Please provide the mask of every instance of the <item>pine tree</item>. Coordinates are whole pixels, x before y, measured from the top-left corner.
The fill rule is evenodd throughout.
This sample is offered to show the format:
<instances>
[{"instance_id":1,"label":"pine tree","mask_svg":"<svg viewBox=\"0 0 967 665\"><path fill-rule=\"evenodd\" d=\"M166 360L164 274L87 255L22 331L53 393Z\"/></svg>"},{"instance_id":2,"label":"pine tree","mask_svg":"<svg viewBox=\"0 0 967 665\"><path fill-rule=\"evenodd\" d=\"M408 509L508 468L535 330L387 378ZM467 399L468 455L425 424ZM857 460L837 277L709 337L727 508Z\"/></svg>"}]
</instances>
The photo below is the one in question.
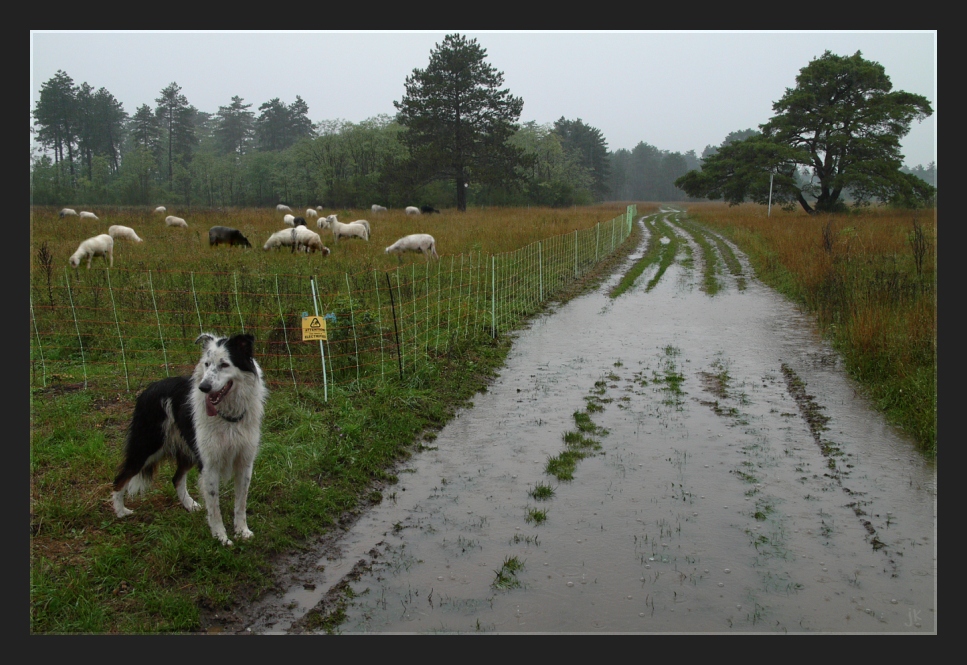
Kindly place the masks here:
<instances>
[{"instance_id":1,"label":"pine tree","mask_svg":"<svg viewBox=\"0 0 967 665\"><path fill-rule=\"evenodd\" d=\"M449 179L455 183L457 210L466 211L467 189L470 180L497 185L516 178L515 167L520 164L523 150L508 142L517 129L517 123L523 108L523 100L502 89L503 75L485 61L486 51L478 43L458 34L450 34L431 53L427 69L415 69L405 80L405 95L401 101L393 101L398 113L398 122L406 128L401 137L409 149L412 169L417 180Z\"/></svg>"}]
</instances>

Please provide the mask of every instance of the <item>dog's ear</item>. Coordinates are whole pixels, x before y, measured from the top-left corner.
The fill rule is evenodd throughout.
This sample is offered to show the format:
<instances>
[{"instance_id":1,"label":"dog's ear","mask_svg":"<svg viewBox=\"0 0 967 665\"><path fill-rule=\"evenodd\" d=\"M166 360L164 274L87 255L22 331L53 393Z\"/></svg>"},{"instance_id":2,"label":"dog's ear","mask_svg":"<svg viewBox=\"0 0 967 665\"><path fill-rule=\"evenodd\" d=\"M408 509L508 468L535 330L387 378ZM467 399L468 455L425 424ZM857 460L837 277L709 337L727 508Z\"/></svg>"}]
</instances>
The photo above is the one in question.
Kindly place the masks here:
<instances>
[{"instance_id":1,"label":"dog's ear","mask_svg":"<svg viewBox=\"0 0 967 665\"><path fill-rule=\"evenodd\" d=\"M242 370L259 374L257 365L254 359L254 336L249 334L239 334L233 336L226 341L225 347L230 355L232 361L238 368Z\"/></svg>"},{"instance_id":2,"label":"dog's ear","mask_svg":"<svg viewBox=\"0 0 967 665\"><path fill-rule=\"evenodd\" d=\"M208 333L202 333L196 338L195 343L198 344L198 343L202 344L203 349L207 347L215 338L212 334Z\"/></svg>"},{"instance_id":3,"label":"dog's ear","mask_svg":"<svg viewBox=\"0 0 967 665\"><path fill-rule=\"evenodd\" d=\"M248 357L254 356L254 336L250 334L239 334L232 337L230 341L231 345L242 355Z\"/></svg>"}]
</instances>

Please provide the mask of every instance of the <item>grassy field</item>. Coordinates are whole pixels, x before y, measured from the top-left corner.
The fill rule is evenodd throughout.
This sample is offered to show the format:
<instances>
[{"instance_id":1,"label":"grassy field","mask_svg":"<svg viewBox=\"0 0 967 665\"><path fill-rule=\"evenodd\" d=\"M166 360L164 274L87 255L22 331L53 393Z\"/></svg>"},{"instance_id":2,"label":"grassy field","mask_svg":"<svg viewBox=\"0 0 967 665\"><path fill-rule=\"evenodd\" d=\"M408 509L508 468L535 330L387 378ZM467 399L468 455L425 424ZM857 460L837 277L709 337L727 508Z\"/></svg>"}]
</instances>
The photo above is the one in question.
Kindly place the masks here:
<instances>
[{"instance_id":1,"label":"grassy field","mask_svg":"<svg viewBox=\"0 0 967 665\"><path fill-rule=\"evenodd\" d=\"M476 210L409 217L397 210L371 217L372 238L332 240L329 230L319 230L332 249L329 255L293 253L286 249L261 250L264 240L283 227L281 214L266 209L187 214L189 228L167 227L160 216L145 210L99 211L101 220L59 219L54 209L33 211L31 246L32 384L41 386L76 383L137 391L160 373L184 373L194 364L197 351L193 342L200 332L255 334L258 353L270 386L352 386L393 373L404 374L431 354L441 354L475 336L500 334L543 306L544 298L583 274L624 239L632 224L625 205L555 210L545 208ZM145 242L116 241L113 271L99 257L90 268L69 269L67 259L84 238L107 230L115 222L135 229ZM426 261L420 254L388 255L382 250L398 238L414 232L430 232L437 240L440 261ZM255 248L208 247L208 228L215 225L238 227ZM325 345L302 343L303 314L316 315L328 326ZM363 211L338 211L344 219L358 219Z\"/></svg>"}]
</instances>

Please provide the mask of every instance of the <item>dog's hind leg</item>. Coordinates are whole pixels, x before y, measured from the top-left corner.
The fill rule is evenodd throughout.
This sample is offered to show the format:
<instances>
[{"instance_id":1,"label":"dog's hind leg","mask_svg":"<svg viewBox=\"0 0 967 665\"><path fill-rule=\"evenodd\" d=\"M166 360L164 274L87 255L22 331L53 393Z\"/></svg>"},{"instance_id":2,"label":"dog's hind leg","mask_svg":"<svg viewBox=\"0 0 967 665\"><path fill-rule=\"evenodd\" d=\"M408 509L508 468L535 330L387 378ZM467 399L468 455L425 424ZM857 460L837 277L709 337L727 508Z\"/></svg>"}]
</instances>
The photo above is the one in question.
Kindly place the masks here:
<instances>
[{"instance_id":1,"label":"dog's hind leg","mask_svg":"<svg viewBox=\"0 0 967 665\"><path fill-rule=\"evenodd\" d=\"M186 480L188 471L194 466L194 461L182 455L177 455L177 468L174 476L172 480L176 493L183 506L190 512L198 510L202 507L188 493Z\"/></svg>"},{"instance_id":2,"label":"dog's hind leg","mask_svg":"<svg viewBox=\"0 0 967 665\"><path fill-rule=\"evenodd\" d=\"M112 497L113 509L118 517L127 517L135 512L124 505L124 498L126 493L135 495L141 493L151 486L156 469L157 460L153 459L143 459L139 457L128 457L114 480Z\"/></svg>"},{"instance_id":3,"label":"dog's hind leg","mask_svg":"<svg viewBox=\"0 0 967 665\"><path fill-rule=\"evenodd\" d=\"M251 538L254 534L247 526L247 497L252 476L253 462L248 462L237 465L235 471L234 485L235 497L234 526L236 538L245 539Z\"/></svg>"},{"instance_id":4,"label":"dog's hind leg","mask_svg":"<svg viewBox=\"0 0 967 665\"><path fill-rule=\"evenodd\" d=\"M201 489L207 511L208 523L213 536L219 540L223 545L231 547L233 543L228 537L221 515L219 503L219 475L217 470L203 468L199 477Z\"/></svg>"}]
</instances>

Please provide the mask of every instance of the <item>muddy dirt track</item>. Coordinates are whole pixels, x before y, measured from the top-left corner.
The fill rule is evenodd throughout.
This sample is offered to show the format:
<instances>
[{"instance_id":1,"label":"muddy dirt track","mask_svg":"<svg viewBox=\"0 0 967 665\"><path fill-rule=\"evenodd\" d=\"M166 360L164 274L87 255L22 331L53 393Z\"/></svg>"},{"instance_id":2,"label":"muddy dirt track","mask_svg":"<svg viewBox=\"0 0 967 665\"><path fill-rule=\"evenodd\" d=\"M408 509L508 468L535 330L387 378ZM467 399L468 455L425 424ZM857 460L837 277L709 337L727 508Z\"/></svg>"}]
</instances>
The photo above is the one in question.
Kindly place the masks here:
<instances>
[{"instance_id":1,"label":"muddy dirt track","mask_svg":"<svg viewBox=\"0 0 967 665\"><path fill-rule=\"evenodd\" d=\"M501 376L399 472L400 483L385 491L383 501L311 555L282 571L287 589L234 616L234 630L253 633L372 632L401 633L687 633L772 632L937 633L937 471L875 413L847 378L836 354L820 339L808 317L758 282L739 251L740 270L718 274L722 289L712 297L701 289L703 253L679 215L669 210L639 221L650 234L661 216L688 250L653 284L656 268L647 269L631 290L612 300L606 292L644 250L644 243L612 281L537 318L518 336ZM600 445L576 463L572 480L561 481L546 472L546 464L565 450L564 435L577 431L582 416L586 438ZM551 498L539 500L532 495L540 485L554 489Z\"/></svg>"}]
</instances>

